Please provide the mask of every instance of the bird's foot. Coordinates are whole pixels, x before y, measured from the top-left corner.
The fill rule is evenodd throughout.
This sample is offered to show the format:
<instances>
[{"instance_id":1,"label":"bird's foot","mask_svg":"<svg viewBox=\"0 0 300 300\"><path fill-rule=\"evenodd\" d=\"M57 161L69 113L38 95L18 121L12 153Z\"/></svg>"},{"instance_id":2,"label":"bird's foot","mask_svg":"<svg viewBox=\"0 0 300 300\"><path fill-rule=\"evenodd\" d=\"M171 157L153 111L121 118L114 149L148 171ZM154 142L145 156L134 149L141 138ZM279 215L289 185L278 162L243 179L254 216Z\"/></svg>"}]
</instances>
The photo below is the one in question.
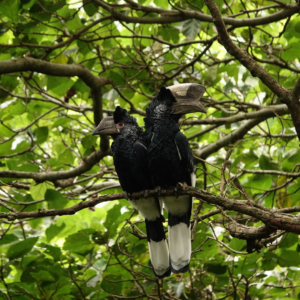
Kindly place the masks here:
<instances>
[{"instance_id":1,"label":"bird's foot","mask_svg":"<svg viewBox=\"0 0 300 300\"><path fill-rule=\"evenodd\" d=\"M125 198L128 200L132 199L131 198L131 194L127 192L124 191L123 193Z\"/></svg>"},{"instance_id":2,"label":"bird's foot","mask_svg":"<svg viewBox=\"0 0 300 300\"><path fill-rule=\"evenodd\" d=\"M144 190L143 193L144 198L147 199L149 195L149 190Z\"/></svg>"},{"instance_id":3,"label":"bird's foot","mask_svg":"<svg viewBox=\"0 0 300 300\"><path fill-rule=\"evenodd\" d=\"M161 194L161 187L159 186L155 188L155 190L158 196L162 195Z\"/></svg>"},{"instance_id":4,"label":"bird's foot","mask_svg":"<svg viewBox=\"0 0 300 300\"><path fill-rule=\"evenodd\" d=\"M176 186L172 188L174 194L175 194L177 200L178 196L178 190Z\"/></svg>"}]
</instances>

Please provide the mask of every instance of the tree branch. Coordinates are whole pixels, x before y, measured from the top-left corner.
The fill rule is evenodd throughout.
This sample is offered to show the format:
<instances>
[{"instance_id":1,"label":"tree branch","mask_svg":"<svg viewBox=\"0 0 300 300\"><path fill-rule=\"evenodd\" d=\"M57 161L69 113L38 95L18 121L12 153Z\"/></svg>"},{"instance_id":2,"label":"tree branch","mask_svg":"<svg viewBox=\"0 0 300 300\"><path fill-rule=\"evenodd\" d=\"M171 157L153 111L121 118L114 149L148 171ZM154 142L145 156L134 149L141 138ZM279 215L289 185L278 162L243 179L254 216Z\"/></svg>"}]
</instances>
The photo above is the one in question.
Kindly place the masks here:
<instances>
[{"instance_id":1,"label":"tree branch","mask_svg":"<svg viewBox=\"0 0 300 300\"><path fill-rule=\"evenodd\" d=\"M196 151L195 154L196 162L198 157L205 159L210 155L215 152L224 147L234 143L239 140L242 139L245 134L251 129L257 125L265 119L263 119L257 118L259 119L254 119L247 122L234 131L230 133L224 137L213 143L212 143L205 147L201 149Z\"/></svg>"},{"instance_id":2,"label":"tree branch","mask_svg":"<svg viewBox=\"0 0 300 300\"><path fill-rule=\"evenodd\" d=\"M93 101L93 105L95 126L97 126L101 120L103 115L102 102L102 93L101 88L103 85L110 84L113 82L111 79L99 77L94 75L86 68L82 65L78 64L66 65L68 64L57 64L48 62L41 60L28 57L21 57L16 59L8 60L0 62L0 74L4 74L16 72L28 71L37 72L48 75L52 76L67 77L78 76L85 84L91 88L91 94ZM101 137L100 147L103 152L107 151L109 147L108 139L105 137Z\"/></svg>"},{"instance_id":3,"label":"tree branch","mask_svg":"<svg viewBox=\"0 0 300 300\"><path fill-rule=\"evenodd\" d=\"M142 11L146 13L156 13L162 15L159 17L130 17L129 15L119 12L112 6L105 2L101 0L92 0L95 4L110 12L115 20L122 21L129 23L152 24L166 24L180 22L189 19L196 19L201 21L210 23L214 21L212 17L203 13L198 12L189 10L182 10L178 11L172 10L167 10L159 8L140 5L131 1L132 9ZM295 5L290 5L280 11L265 17L250 18L244 19L235 19L231 17L225 17L224 21L226 25L232 25L237 28L237 27L254 26L268 24L273 22L277 22L281 20L289 17L299 12L299 8L297 4Z\"/></svg>"},{"instance_id":4,"label":"tree branch","mask_svg":"<svg viewBox=\"0 0 300 300\"><path fill-rule=\"evenodd\" d=\"M103 152L99 149L91 154L89 157L84 158L84 163L77 167L67 171L45 172L44 173L40 172L26 172L6 170L0 171L0 177L13 178L29 178L33 179L38 183L46 181L56 182L54 181L61 179L66 179L78 176L88 171L104 157L110 154L110 150Z\"/></svg>"},{"instance_id":5,"label":"tree branch","mask_svg":"<svg viewBox=\"0 0 300 300\"><path fill-rule=\"evenodd\" d=\"M212 124L221 125L228 124L251 119L258 119L262 121L271 117L275 117L277 116L273 113L275 112L279 115L289 114L289 110L288 108L285 104L281 104L281 105L266 107L263 109L254 112L248 113L238 114L234 116L225 118L209 119L205 119L191 120L181 119L180 122L183 122L184 125L192 125L209 124L214 125Z\"/></svg>"},{"instance_id":6,"label":"tree branch","mask_svg":"<svg viewBox=\"0 0 300 300\"><path fill-rule=\"evenodd\" d=\"M278 210L270 210L254 201L250 200L233 200L226 197L221 197L198 188L181 185L177 185L177 189L178 195L188 195L201 200L211 205L215 205L221 207L226 210L230 210L251 216L263 222L268 227L275 230L278 229L298 234L300 233L300 217L283 213ZM18 212L16 213L0 212L0 218L11 220L30 218L36 218L50 216L75 214L76 212L88 207L92 207L100 203L110 201L121 199L124 199L124 193L114 194L104 195L97 198L80 203L68 208L60 209L51 209L49 210L43 209L36 212ZM169 196L174 194L174 190L161 190L161 196ZM132 198L137 199L144 197L143 192L132 193ZM149 196L154 196L158 195L156 190L149 191Z\"/></svg>"},{"instance_id":7,"label":"tree branch","mask_svg":"<svg viewBox=\"0 0 300 300\"><path fill-rule=\"evenodd\" d=\"M298 136L299 142L300 140L300 105L299 101L300 95L300 79L299 77L294 88L291 94L289 101L285 101L288 106L290 110L292 119Z\"/></svg>"}]
</instances>

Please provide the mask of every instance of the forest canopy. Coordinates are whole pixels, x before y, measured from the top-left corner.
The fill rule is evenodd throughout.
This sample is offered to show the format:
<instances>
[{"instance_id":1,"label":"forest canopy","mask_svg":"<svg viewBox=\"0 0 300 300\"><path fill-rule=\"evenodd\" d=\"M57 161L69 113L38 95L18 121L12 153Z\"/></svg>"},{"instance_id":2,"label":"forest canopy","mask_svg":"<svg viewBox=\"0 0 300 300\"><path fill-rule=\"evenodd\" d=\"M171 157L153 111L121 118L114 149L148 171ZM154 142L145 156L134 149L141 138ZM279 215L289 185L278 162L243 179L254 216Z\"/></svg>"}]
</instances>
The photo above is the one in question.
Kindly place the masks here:
<instances>
[{"instance_id":1,"label":"forest canopy","mask_svg":"<svg viewBox=\"0 0 300 300\"><path fill-rule=\"evenodd\" d=\"M1 0L0 7L0 213L1 232L0 299L14 300L107 299L300 299L300 246L298 236L300 232L300 149L300 78L299 44L300 40L299 1L173 0L164 1L152 0ZM189 272L158 280L152 272L143 219L125 199L113 163L110 147L112 140L105 136L93 136L92 132L102 119L113 112L118 105L126 109L143 127L146 108L161 87L181 83L199 83L207 88L201 101L208 113L190 113L180 120L181 131L186 135L193 150L197 179L195 188L178 185L178 193L194 195L192 221L192 255ZM162 195L173 192L163 190Z\"/></svg>"}]
</instances>

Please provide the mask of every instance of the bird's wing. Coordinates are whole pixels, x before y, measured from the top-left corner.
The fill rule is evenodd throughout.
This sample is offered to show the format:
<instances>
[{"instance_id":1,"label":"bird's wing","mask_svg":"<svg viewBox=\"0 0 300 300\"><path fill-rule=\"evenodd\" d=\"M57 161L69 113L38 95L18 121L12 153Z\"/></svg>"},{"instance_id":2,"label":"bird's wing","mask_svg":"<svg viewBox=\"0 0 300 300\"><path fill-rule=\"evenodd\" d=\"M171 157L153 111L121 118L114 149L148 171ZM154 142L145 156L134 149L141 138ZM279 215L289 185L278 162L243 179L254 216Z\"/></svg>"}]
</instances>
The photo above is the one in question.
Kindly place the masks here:
<instances>
[{"instance_id":1,"label":"bird's wing","mask_svg":"<svg viewBox=\"0 0 300 300\"><path fill-rule=\"evenodd\" d=\"M192 151L190 147L189 143L185 135L179 131L176 134L174 139L178 152L182 167L184 168L185 178L186 184L190 186L194 186L194 163Z\"/></svg>"},{"instance_id":2,"label":"bird's wing","mask_svg":"<svg viewBox=\"0 0 300 300\"><path fill-rule=\"evenodd\" d=\"M161 208L158 197L149 197L146 199L142 198L135 200L128 200L139 212L145 219L147 236L150 256L154 272L158 278L162 278L166 277L170 275L169 257L169 253L163 225L162 223ZM152 187L150 181L150 177L148 173L147 146L143 140L137 140L134 144L133 148L134 152L136 169L139 170L139 174L145 176L145 180L149 180L148 188Z\"/></svg>"}]
</instances>

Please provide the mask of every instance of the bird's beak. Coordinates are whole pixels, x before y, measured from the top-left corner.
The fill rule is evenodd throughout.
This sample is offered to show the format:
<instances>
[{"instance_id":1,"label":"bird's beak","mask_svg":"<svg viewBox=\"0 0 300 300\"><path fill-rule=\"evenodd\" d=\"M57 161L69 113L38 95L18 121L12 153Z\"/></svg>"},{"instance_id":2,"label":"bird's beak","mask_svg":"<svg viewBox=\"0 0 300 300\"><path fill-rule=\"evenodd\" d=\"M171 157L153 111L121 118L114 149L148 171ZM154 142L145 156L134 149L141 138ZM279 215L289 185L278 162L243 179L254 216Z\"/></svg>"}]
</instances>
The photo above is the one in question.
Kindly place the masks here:
<instances>
[{"instance_id":1,"label":"bird's beak","mask_svg":"<svg viewBox=\"0 0 300 300\"><path fill-rule=\"evenodd\" d=\"M108 116L110 117L105 117L105 118L101 120L100 124L97 126L93 132L93 135L107 135L118 134L119 132L118 128L117 128L113 118L112 116Z\"/></svg>"},{"instance_id":2,"label":"bird's beak","mask_svg":"<svg viewBox=\"0 0 300 300\"><path fill-rule=\"evenodd\" d=\"M185 114L195 112L202 112L206 113L207 112L205 108L199 101L202 96L206 90L206 88L199 84L189 83L184 84L180 84L167 87L172 93L176 100L172 107L172 114Z\"/></svg>"}]
</instances>

